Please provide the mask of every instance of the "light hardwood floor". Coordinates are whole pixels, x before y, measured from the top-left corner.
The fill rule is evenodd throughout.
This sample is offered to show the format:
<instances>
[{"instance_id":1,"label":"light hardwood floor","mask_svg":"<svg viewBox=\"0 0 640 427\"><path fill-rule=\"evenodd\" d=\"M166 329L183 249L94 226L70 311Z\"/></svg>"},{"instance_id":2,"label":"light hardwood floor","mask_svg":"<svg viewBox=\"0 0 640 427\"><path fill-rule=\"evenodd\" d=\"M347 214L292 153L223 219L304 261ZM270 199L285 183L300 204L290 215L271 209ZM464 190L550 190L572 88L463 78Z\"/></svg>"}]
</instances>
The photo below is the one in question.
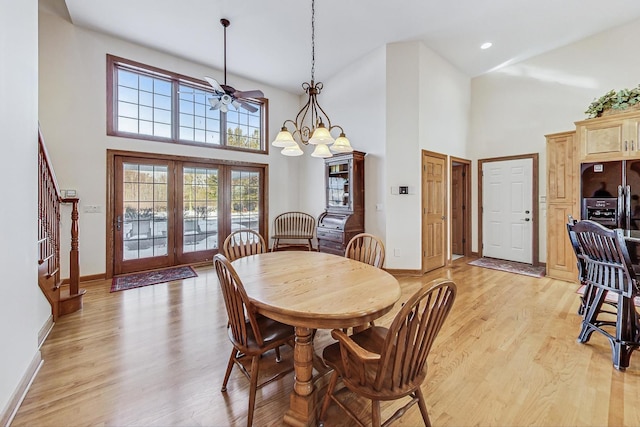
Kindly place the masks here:
<instances>
[{"instance_id":1,"label":"light hardwood floor","mask_svg":"<svg viewBox=\"0 0 640 427\"><path fill-rule=\"evenodd\" d=\"M453 266L419 277L399 277L404 300L421 285L436 277L451 277L458 285L458 297L429 357L429 372L423 388L433 426L640 426L640 354L634 354L627 372L618 372L612 367L610 346L604 337L595 333L587 346L576 342L579 326L577 285L546 278L539 279L470 266L465 258L454 261ZM226 394L219 392L231 347L225 330L226 316L214 269L201 267L196 278L110 294L108 281L82 285L87 289L83 311L60 318L41 349L44 363L13 422L12 426L74 426L97 425L120 426L242 426L246 424L248 380L234 369ZM258 392L254 426L281 425L293 379L291 374ZM325 426L350 425L347 419L333 404ZM415 405L396 425L422 425L419 410ZM327 331L319 331L315 344L317 354L331 339ZM368 402L347 395L347 399L367 414ZM383 402L383 417L388 417L400 404ZM263 357L265 373L273 369L273 356ZM292 363L292 351L283 350L283 363ZM377 323L389 324L398 307Z\"/></svg>"}]
</instances>

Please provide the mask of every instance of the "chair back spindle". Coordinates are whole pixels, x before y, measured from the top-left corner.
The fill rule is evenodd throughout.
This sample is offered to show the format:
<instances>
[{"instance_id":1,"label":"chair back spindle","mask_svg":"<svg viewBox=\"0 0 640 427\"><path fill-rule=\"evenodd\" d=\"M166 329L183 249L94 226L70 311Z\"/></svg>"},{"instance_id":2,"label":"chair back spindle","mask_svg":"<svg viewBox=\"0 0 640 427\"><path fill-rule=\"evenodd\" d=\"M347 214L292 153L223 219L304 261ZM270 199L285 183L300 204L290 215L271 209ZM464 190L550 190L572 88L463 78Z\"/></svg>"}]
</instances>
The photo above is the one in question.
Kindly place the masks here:
<instances>
[{"instance_id":1,"label":"chair back spindle","mask_svg":"<svg viewBox=\"0 0 640 427\"><path fill-rule=\"evenodd\" d=\"M385 260L385 250L384 245L380 239L372 234L364 233L360 233L353 237L349 242L345 250L345 256L349 258L369 264L378 268L382 268Z\"/></svg>"},{"instance_id":2,"label":"chair back spindle","mask_svg":"<svg viewBox=\"0 0 640 427\"><path fill-rule=\"evenodd\" d=\"M223 250L227 259L231 262L239 258L243 257L267 252L268 249L263 237L257 232L253 230L237 230L229 235L225 240L223 244Z\"/></svg>"}]
</instances>

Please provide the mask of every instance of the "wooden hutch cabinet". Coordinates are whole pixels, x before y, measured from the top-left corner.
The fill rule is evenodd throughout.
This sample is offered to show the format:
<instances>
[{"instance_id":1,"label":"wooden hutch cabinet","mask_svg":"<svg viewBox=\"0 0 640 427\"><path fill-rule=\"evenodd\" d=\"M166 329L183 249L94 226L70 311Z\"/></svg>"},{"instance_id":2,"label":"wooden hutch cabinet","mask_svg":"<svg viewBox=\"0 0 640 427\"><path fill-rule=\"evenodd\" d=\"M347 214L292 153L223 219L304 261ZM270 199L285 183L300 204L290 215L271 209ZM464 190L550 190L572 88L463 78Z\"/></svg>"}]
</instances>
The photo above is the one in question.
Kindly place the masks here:
<instances>
[{"instance_id":1,"label":"wooden hutch cabinet","mask_svg":"<svg viewBox=\"0 0 640 427\"><path fill-rule=\"evenodd\" d=\"M365 153L355 151L351 153L338 154L325 160L326 211L319 216L316 233L319 251L339 255L344 255L346 246L352 237L359 233L364 232L364 161Z\"/></svg>"}]
</instances>

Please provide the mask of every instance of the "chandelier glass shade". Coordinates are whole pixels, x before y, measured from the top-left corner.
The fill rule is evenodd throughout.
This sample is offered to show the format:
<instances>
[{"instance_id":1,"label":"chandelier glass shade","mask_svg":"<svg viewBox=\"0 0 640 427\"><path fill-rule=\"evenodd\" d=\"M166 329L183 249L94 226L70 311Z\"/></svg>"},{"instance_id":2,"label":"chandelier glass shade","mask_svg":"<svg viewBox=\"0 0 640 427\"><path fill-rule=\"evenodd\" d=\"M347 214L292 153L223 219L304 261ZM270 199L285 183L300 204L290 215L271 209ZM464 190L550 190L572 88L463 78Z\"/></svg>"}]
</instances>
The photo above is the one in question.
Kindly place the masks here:
<instances>
[{"instance_id":1,"label":"chandelier glass shade","mask_svg":"<svg viewBox=\"0 0 640 427\"><path fill-rule=\"evenodd\" d=\"M316 146L311 156L322 158L332 157L332 152L339 153L352 152L353 149L341 126L331 124L331 120L319 104L317 98L323 87L323 83L314 81L315 61L315 0L312 0L312 59L311 78L310 82L304 82L302 86L309 99L297 114L294 120L285 120L280 131L272 143L274 147L282 148L282 154L288 156L299 156L304 154L298 143L306 145L310 144ZM339 129L340 134L335 141L330 132L335 129ZM293 127L291 132L288 126Z\"/></svg>"}]
</instances>

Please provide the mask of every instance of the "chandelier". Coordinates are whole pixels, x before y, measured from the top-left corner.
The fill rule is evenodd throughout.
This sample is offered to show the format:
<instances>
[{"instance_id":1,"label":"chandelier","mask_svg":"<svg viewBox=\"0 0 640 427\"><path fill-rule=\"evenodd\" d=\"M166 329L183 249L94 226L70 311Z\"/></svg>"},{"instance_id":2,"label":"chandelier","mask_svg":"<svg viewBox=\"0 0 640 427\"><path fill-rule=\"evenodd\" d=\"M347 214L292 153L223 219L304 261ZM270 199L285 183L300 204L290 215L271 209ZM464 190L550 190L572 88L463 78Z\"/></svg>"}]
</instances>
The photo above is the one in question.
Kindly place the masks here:
<instances>
[{"instance_id":1,"label":"chandelier","mask_svg":"<svg viewBox=\"0 0 640 427\"><path fill-rule=\"evenodd\" d=\"M303 152L297 143L316 145L311 157L323 158L332 157L332 153L344 153L354 151L346 137L343 128L337 125L332 125L329 117L319 104L317 98L323 87L323 83L314 81L315 65L315 0L312 0L311 40L312 48L311 81L302 83L302 87L308 96L307 102L297 114L294 120L285 120L281 129L271 145L282 148L282 154L288 156L301 156ZM339 129L340 133L338 138L334 140L330 132L335 129ZM293 133L288 130L287 124L293 125Z\"/></svg>"}]
</instances>

